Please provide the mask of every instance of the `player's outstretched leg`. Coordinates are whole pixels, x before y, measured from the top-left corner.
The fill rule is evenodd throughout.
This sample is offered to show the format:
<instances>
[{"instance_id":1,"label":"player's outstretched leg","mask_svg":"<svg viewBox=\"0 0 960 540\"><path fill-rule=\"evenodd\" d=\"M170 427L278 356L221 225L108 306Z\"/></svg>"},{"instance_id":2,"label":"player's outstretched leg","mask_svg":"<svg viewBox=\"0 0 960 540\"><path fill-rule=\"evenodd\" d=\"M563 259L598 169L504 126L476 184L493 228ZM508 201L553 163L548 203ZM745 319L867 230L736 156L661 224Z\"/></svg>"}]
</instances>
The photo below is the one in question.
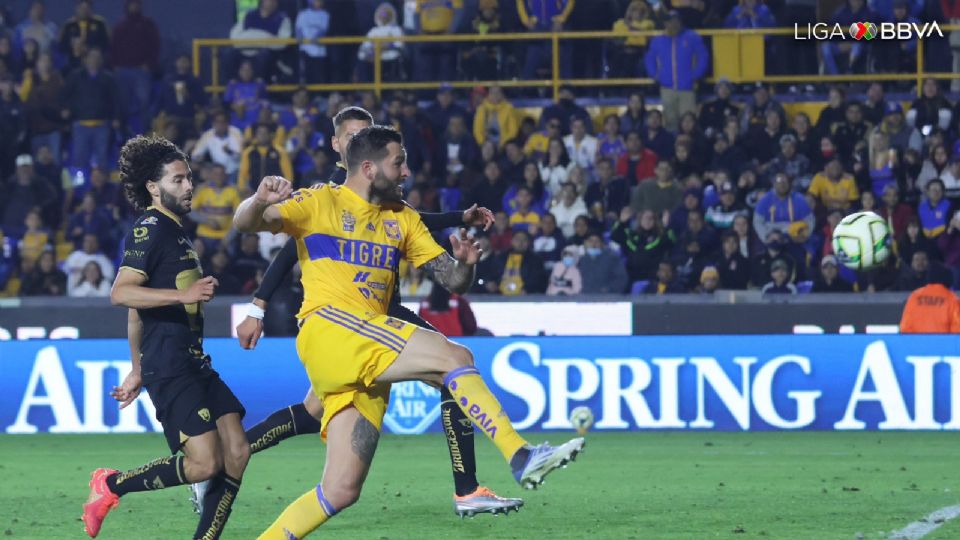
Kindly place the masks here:
<instances>
[{"instance_id":1,"label":"player's outstretched leg","mask_svg":"<svg viewBox=\"0 0 960 540\"><path fill-rule=\"evenodd\" d=\"M162 489L208 479L217 474L222 466L222 459L218 450L219 444L216 432L212 431L192 438L187 442L197 444L204 442L214 450L209 452L163 457L150 462L140 467L123 472L112 469L101 468L94 471L90 483L90 493L86 502L83 506L83 520L87 534L92 537L97 536L108 513L119 504L119 498L129 493Z\"/></svg>"},{"instance_id":2,"label":"player's outstretched leg","mask_svg":"<svg viewBox=\"0 0 960 540\"><path fill-rule=\"evenodd\" d=\"M523 499L500 497L490 489L480 485L476 475L475 440L473 423L467 418L445 386L440 386L441 412L441 419L450 455L455 491L453 499L454 512L461 517L484 513L496 514L519 510L523 505ZM437 332L435 328L417 314L400 304L392 303L389 308L388 315L410 323L426 330Z\"/></svg>"},{"instance_id":3,"label":"player's outstretched leg","mask_svg":"<svg viewBox=\"0 0 960 540\"><path fill-rule=\"evenodd\" d=\"M357 501L378 443L379 435L377 428L354 407L348 407L335 415L329 422L327 429L327 450L323 478L317 487L305 493L285 509L269 528L260 535L259 540L301 540L332 517Z\"/></svg>"},{"instance_id":4,"label":"player's outstretched leg","mask_svg":"<svg viewBox=\"0 0 960 540\"><path fill-rule=\"evenodd\" d=\"M308 391L306 396L302 402L277 410L266 418L246 431L246 436L250 449L251 455L275 446L285 439L299 435L319 433L321 427L320 420L323 414L322 404L312 391ZM201 513L204 498L210 487L210 481L194 483L190 485L191 496L190 500L196 513Z\"/></svg>"},{"instance_id":5,"label":"player's outstretched leg","mask_svg":"<svg viewBox=\"0 0 960 540\"><path fill-rule=\"evenodd\" d=\"M450 341L438 333L417 329L411 336L397 359L375 380L379 383L389 383L413 379L436 383L440 382L449 389L457 404L483 433L491 439L511 466L515 478L524 488L533 489L540 485L548 474L574 460L584 446L584 440L578 437L556 448L545 443L535 447L528 444L515 430L499 402L486 385L474 366L472 353L466 348Z\"/></svg>"}]
</instances>

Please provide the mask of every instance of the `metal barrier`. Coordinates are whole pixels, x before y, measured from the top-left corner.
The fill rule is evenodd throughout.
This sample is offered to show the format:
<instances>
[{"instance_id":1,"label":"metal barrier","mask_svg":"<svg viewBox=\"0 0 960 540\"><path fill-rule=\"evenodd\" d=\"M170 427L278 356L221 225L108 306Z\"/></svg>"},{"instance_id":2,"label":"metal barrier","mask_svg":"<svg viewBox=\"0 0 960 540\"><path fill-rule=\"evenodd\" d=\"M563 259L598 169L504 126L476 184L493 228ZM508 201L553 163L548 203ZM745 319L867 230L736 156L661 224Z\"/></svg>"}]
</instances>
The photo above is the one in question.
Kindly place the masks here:
<instances>
[{"instance_id":1,"label":"metal barrier","mask_svg":"<svg viewBox=\"0 0 960 540\"><path fill-rule=\"evenodd\" d=\"M364 36L327 37L314 40L282 39L244 40L220 39L193 39L192 50L194 75L201 76L202 50L210 49L211 84L204 88L214 94L222 93L226 86L220 82L219 51L224 48L247 48L314 43L324 45L358 45L371 40L374 46L373 81L360 83L301 84L274 84L267 87L269 92L292 92L301 87L320 92L371 90L379 97L384 90L418 90L438 88L443 82L457 88L496 85L506 88L550 88L556 100L561 85L603 87L649 85L656 82L649 78L560 79L560 43L565 40L647 38L662 35L662 31L616 32L609 31L586 32L412 35L371 38ZM381 53L384 43L397 41L408 43L453 43L549 41L552 49L551 78L532 80L389 82L383 80ZM724 40L727 50L732 45L735 52L717 59L717 47L713 48L714 76L705 80L711 83L722 76L736 83L760 81L778 83L904 81L915 81L919 97L924 79L960 79L960 73L927 73L924 69L924 40L917 38L917 67L915 72L829 75L766 75L765 69L763 39L770 36L790 36L796 31L790 28L745 29L710 29L696 30L701 36ZM960 30L960 25L939 25L945 36L952 30Z\"/></svg>"}]
</instances>

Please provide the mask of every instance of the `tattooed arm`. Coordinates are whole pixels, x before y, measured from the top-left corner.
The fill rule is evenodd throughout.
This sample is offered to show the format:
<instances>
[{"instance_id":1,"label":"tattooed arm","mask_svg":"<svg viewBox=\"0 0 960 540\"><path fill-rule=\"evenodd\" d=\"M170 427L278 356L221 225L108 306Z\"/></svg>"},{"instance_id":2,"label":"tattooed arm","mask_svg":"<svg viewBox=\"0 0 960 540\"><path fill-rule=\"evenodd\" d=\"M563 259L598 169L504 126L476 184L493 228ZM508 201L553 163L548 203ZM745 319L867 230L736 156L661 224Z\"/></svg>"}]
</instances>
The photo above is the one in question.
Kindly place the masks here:
<instances>
[{"instance_id":1,"label":"tattooed arm","mask_svg":"<svg viewBox=\"0 0 960 540\"><path fill-rule=\"evenodd\" d=\"M453 293L458 294L463 294L468 290L473 283L475 276L475 264L465 264L455 259L446 252L426 263L423 268L438 284Z\"/></svg>"}]
</instances>

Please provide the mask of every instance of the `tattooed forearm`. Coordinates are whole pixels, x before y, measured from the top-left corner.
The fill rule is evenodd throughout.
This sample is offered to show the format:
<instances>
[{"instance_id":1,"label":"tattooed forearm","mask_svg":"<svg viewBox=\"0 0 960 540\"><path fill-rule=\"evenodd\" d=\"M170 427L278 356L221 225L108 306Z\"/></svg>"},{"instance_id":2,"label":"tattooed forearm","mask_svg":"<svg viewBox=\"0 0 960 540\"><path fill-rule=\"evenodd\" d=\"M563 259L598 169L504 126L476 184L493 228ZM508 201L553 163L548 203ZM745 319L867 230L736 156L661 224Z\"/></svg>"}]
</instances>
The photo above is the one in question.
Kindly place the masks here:
<instances>
[{"instance_id":1,"label":"tattooed forearm","mask_svg":"<svg viewBox=\"0 0 960 540\"><path fill-rule=\"evenodd\" d=\"M433 278L436 282L451 292L457 294L461 294L467 291L473 283L475 274L475 265L468 265L460 263L448 254L445 253L426 263L423 267Z\"/></svg>"},{"instance_id":2,"label":"tattooed forearm","mask_svg":"<svg viewBox=\"0 0 960 540\"><path fill-rule=\"evenodd\" d=\"M371 463L378 444L379 434L378 430L365 417L360 416L355 423L352 435L352 448L356 455L367 465Z\"/></svg>"}]
</instances>

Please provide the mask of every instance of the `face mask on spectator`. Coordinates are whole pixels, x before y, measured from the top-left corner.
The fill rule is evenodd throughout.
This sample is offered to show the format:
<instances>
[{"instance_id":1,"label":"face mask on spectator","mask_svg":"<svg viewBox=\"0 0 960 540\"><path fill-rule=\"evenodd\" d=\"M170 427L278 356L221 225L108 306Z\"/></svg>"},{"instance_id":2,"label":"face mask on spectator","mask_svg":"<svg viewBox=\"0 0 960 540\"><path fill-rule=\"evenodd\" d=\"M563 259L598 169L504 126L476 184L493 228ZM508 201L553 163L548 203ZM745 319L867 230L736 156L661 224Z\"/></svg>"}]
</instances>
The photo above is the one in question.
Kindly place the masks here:
<instances>
[{"instance_id":1,"label":"face mask on spectator","mask_svg":"<svg viewBox=\"0 0 960 540\"><path fill-rule=\"evenodd\" d=\"M564 256L562 260L563 264L568 267L571 267L575 265L575 257L571 256Z\"/></svg>"},{"instance_id":2,"label":"face mask on spectator","mask_svg":"<svg viewBox=\"0 0 960 540\"><path fill-rule=\"evenodd\" d=\"M587 249L586 247L586 254L591 257L594 258L598 257L602 252L601 248L592 247L588 247Z\"/></svg>"}]
</instances>

